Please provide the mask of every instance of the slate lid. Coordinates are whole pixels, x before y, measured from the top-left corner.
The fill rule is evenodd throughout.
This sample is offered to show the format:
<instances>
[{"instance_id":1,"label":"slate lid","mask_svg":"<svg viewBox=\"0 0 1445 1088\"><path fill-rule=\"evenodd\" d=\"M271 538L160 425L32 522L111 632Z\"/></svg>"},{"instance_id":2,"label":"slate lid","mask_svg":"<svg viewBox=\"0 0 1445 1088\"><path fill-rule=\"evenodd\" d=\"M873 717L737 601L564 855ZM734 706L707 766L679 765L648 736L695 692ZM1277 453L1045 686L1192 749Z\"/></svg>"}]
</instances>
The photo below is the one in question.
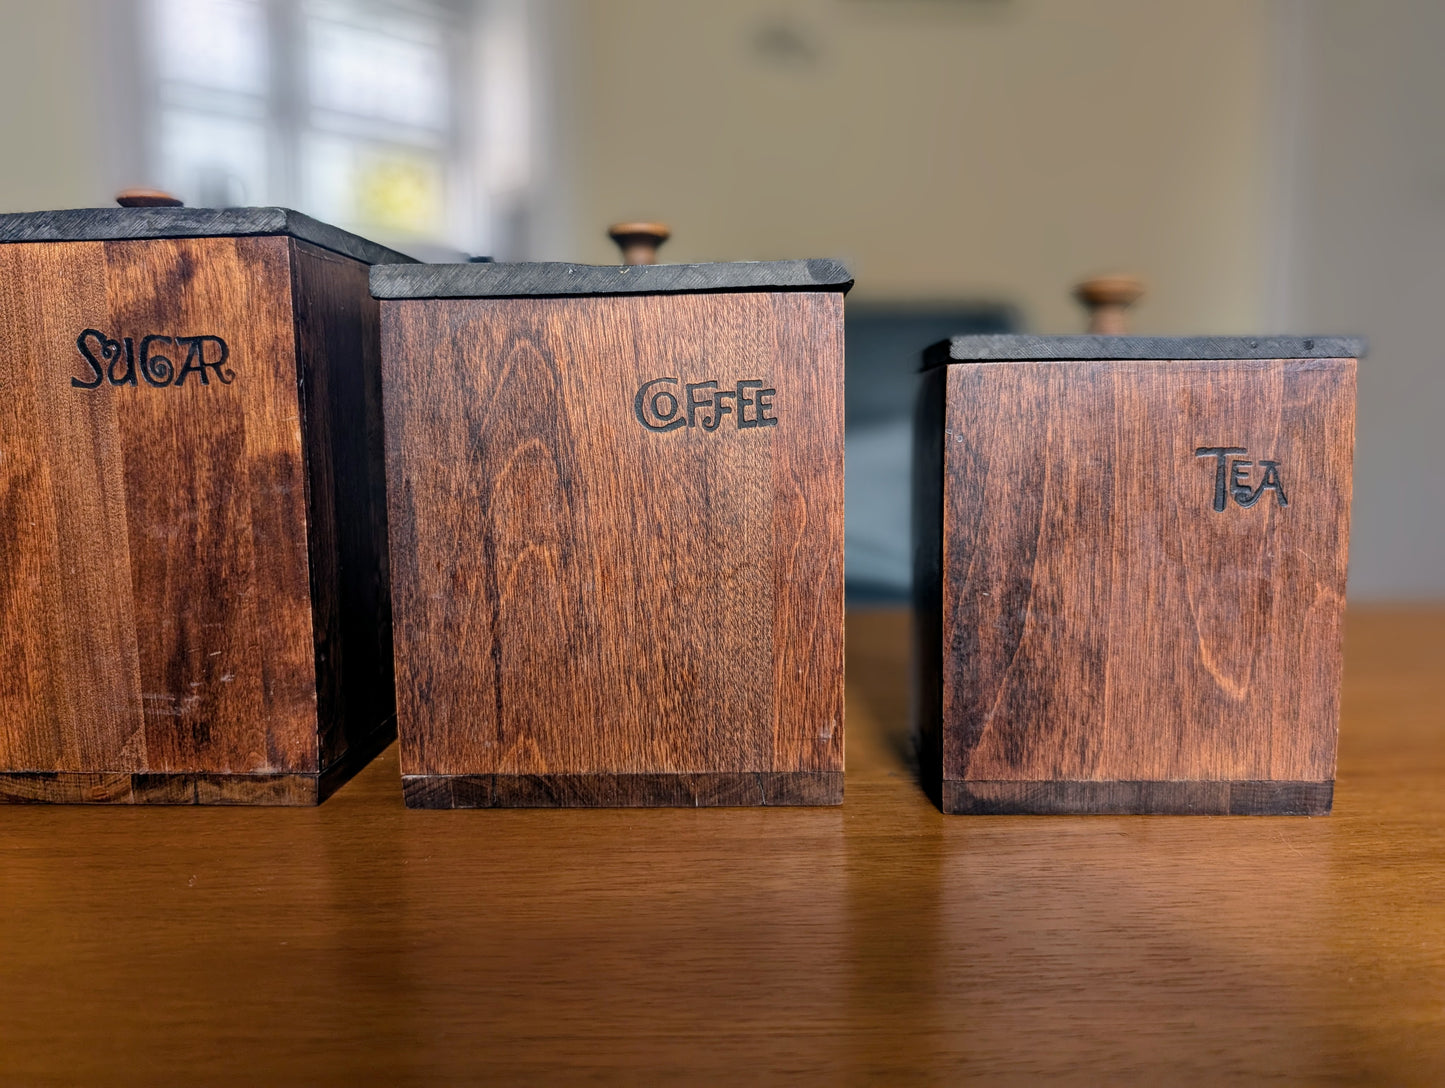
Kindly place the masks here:
<instances>
[{"instance_id":1,"label":"slate lid","mask_svg":"<svg viewBox=\"0 0 1445 1088\"><path fill-rule=\"evenodd\" d=\"M808 260L600 266L561 262L394 265L373 267L371 274L371 294L383 299L560 297L756 291L847 291L853 284L852 276L841 262L828 259Z\"/></svg>"},{"instance_id":2,"label":"slate lid","mask_svg":"<svg viewBox=\"0 0 1445 1088\"><path fill-rule=\"evenodd\" d=\"M1270 336L1262 337L1163 337L1083 335L1041 336L1023 334L961 335L933 345L924 351L923 369L960 362L1142 360L1220 360L1338 358L1362 358L1367 345L1361 338L1333 336L1315 337Z\"/></svg>"},{"instance_id":3,"label":"slate lid","mask_svg":"<svg viewBox=\"0 0 1445 1088\"><path fill-rule=\"evenodd\" d=\"M275 207L233 208L217 209L161 206L100 208L0 214L0 243L35 242L110 241L156 239L285 235L369 264L413 263L415 259L290 209Z\"/></svg>"}]
</instances>

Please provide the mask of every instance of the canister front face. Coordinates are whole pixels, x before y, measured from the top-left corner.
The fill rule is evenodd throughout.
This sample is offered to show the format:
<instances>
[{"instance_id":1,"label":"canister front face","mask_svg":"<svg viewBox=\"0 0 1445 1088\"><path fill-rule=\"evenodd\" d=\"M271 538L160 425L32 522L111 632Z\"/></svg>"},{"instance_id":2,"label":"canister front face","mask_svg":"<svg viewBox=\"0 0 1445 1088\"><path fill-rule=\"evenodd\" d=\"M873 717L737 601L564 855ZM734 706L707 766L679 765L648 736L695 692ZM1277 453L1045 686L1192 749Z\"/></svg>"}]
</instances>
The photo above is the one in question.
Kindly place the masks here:
<instances>
[{"instance_id":1,"label":"canister front face","mask_svg":"<svg viewBox=\"0 0 1445 1088\"><path fill-rule=\"evenodd\" d=\"M948 366L942 441L942 764L944 781L966 782L974 800L1014 797L1041 783L1078 784L1077 797L1115 793L1115 808L1149 807L1149 784L1235 784L1235 793L1259 783L1327 796L1334 771L1353 439L1355 362L1351 359L1198 361L1006 362ZM1195 790L1181 810L1229 807L1229 796L1211 788Z\"/></svg>"},{"instance_id":2,"label":"canister front face","mask_svg":"<svg viewBox=\"0 0 1445 1088\"><path fill-rule=\"evenodd\" d=\"M316 770L316 710L306 536L305 482L295 375L295 329L286 238L0 244L0 496L0 687L0 772L263 772Z\"/></svg>"},{"instance_id":3,"label":"canister front face","mask_svg":"<svg viewBox=\"0 0 1445 1088\"><path fill-rule=\"evenodd\" d=\"M840 293L759 292L620 297L383 301L383 354L400 736L406 775L681 775L713 772L842 771L842 301Z\"/></svg>"}]
</instances>

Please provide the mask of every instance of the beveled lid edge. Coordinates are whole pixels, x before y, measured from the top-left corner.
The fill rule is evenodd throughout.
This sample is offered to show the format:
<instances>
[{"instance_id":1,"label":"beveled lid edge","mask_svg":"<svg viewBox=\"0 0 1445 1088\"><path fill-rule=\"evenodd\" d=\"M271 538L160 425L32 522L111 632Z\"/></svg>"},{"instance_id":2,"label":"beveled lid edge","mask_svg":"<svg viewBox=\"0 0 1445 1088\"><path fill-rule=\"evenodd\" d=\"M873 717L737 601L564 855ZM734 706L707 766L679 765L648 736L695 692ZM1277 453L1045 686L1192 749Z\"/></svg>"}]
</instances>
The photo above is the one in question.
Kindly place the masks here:
<instances>
[{"instance_id":1,"label":"beveled lid edge","mask_svg":"<svg viewBox=\"0 0 1445 1088\"><path fill-rule=\"evenodd\" d=\"M286 235L371 265L413 263L416 259L291 209L276 207L258 207L217 209L184 207L114 207L0 214L0 244L32 242L116 241L183 238L267 236Z\"/></svg>"},{"instance_id":2,"label":"beveled lid edge","mask_svg":"<svg viewBox=\"0 0 1445 1088\"><path fill-rule=\"evenodd\" d=\"M1023 334L984 334L952 337L924 350L924 369L959 362L1035 361L1188 360L1345 358L1362 358L1368 349L1365 341L1360 337L1334 336L1271 336L1249 337L1217 336L1172 337L1076 335L1046 336Z\"/></svg>"},{"instance_id":3,"label":"beveled lid edge","mask_svg":"<svg viewBox=\"0 0 1445 1088\"><path fill-rule=\"evenodd\" d=\"M377 266L371 272L371 292L380 299L569 297L744 291L834 290L846 293L853 283L852 275L840 261L829 259L637 265L589 265L565 262L511 262Z\"/></svg>"}]
</instances>

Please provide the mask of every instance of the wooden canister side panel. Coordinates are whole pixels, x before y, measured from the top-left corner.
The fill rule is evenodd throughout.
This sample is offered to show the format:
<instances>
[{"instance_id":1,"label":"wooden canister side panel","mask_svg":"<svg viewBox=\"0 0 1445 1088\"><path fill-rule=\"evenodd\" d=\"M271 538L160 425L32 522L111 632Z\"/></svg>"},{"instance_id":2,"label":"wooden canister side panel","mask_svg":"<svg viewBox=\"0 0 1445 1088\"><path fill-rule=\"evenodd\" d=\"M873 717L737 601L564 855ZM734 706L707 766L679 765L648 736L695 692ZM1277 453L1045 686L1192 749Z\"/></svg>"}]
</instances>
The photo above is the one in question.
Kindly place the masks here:
<instances>
[{"instance_id":1,"label":"wooden canister side panel","mask_svg":"<svg viewBox=\"0 0 1445 1088\"><path fill-rule=\"evenodd\" d=\"M87 770L129 772L145 769L146 755L123 481L129 458L119 438L114 397L72 384L94 379L76 343L86 329L108 327L104 250L100 242L0 245L0 772ZM99 337L86 343L99 356Z\"/></svg>"},{"instance_id":2,"label":"wooden canister side panel","mask_svg":"<svg viewBox=\"0 0 1445 1088\"><path fill-rule=\"evenodd\" d=\"M924 788L936 803L942 804L943 750L946 712L942 701L946 654L943 641L942 564L945 517L944 500L946 419L948 367L936 366L923 371L916 392L911 460L912 631L910 701L910 724Z\"/></svg>"},{"instance_id":3,"label":"wooden canister side panel","mask_svg":"<svg viewBox=\"0 0 1445 1088\"><path fill-rule=\"evenodd\" d=\"M133 340L140 374L134 383L94 391L114 400L126 463L116 479L125 492L148 771L252 773L317 770L316 701L307 546L305 467L302 456L288 239L269 237L129 241L105 243L109 317L106 336Z\"/></svg>"},{"instance_id":4,"label":"wooden canister side panel","mask_svg":"<svg viewBox=\"0 0 1445 1088\"><path fill-rule=\"evenodd\" d=\"M757 293L606 298L397 302L383 304L383 347L400 726L404 774L498 775L755 772L841 766L842 471L841 450L841 340L836 303L807 295ZM823 335L817 352L778 328L795 320Z\"/></svg>"},{"instance_id":5,"label":"wooden canister side panel","mask_svg":"<svg viewBox=\"0 0 1445 1088\"><path fill-rule=\"evenodd\" d=\"M1113 385L1119 412L1115 433L1115 466L1134 466L1115 475L1118 517L1109 526L1108 637L1114 655L1101 767L1139 766L1142 779L1260 780L1269 777L1269 739L1277 679L1287 691L1297 689L1298 680L1271 676L1264 660L1278 640L1297 640L1299 631L1278 628L1273 603L1280 591L1294 597L1297 587L1282 585L1295 564L1285 558L1304 521L1310 529L1319 513L1319 497L1281 509L1269 493L1247 510L1226 497L1223 510L1214 510L1217 457L1195 452L1201 448L1240 447L1288 462L1295 477L1308 462L1286 445L1307 421L1282 419L1285 367L1258 360L1226 364L1110 364L1100 379ZM1282 708L1293 729L1301 726L1296 708Z\"/></svg>"},{"instance_id":6,"label":"wooden canister side panel","mask_svg":"<svg viewBox=\"0 0 1445 1088\"><path fill-rule=\"evenodd\" d=\"M594 587L582 567L585 504L571 425L565 416L568 382L548 347L549 330L527 323L529 303L407 302L382 304L383 372L399 731L403 773L489 772L510 767L589 766L594 756L587 733L575 723L592 720L596 712Z\"/></svg>"},{"instance_id":7,"label":"wooden canister side panel","mask_svg":"<svg viewBox=\"0 0 1445 1088\"><path fill-rule=\"evenodd\" d=\"M839 293L772 294L771 324L777 336L775 362L782 416L771 443L772 477L773 662L774 770L842 771L843 767L844 688L844 541L843 296Z\"/></svg>"},{"instance_id":8,"label":"wooden canister side panel","mask_svg":"<svg viewBox=\"0 0 1445 1088\"><path fill-rule=\"evenodd\" d=\"M368 264L295 240L291 241L297 336L299 383L309 488L308 533L311 555L320 757L322 769L390 741L395 709L380 380L379 305L369 292Z\"/></svg>"},{"instance_id":9,"label":"wooden canister side panel","mask_svg":"<svg viewBox=\"0 0 1445 1088\"><path fill-rule=\"evenodd\" d=\"M1333 775L1354 401L1354 361L1318 360L1004 363L950 367L945 445L944 636L945 778L987 782L1327 781Z\"/></svg>"},{"instance_id":10,"label":"wooden canister side panel","mask_svg":"<svg viewBox=\"0 0 1445 1088\"><path fill-rule=\"evenodd\" d=\"M1271 557L1279 572L1272 601L1271 626L1277 630L1298 629L1297 638L1271 641L1271 656L1263 665L1276 678L1297 677L1297 683L1274 683L1268 779L1316 781L1335 779L1343 654L1343 613L1345 607L1357 393L1357 363L1355 359L1302 360L1288 364L1282 397L1282 418L1291 422L1290 445L1282 447L1307 467L1300 496L1321 502L1310 524L1311 542L1295 554L1277 553ZM1318 727L1294 728L1294 720Z\"/></svg>"},{"instance_id":11,"label":"wooden canister side panel","mask_svg":"<svg viewBox=\"0 0 1445 1088\"><path fill-rule=\"evenodd\" d=\"M1017 366L948 366L945 408L942 422L943 475L941 573L938 597L942 611L942 759L944 779L974 776L982 754L1005 767L1031 764L1029 720L1046 720L1051 754L1062 738L1085 730L1084 722L1061 713L1054 693L1060 689L1077 704L1081 698L1097 703L1098 681L1080 692L1066 687L1052 672L1042 676L1035 658L1052 648L1026 645L1035 614L1034 591L1049 465L1041 430L1049 414L1049 372L1033 373ZM1086 613L1071 629L1073 666L1081 668L1080 641L1095 637L1097 617ZM1022 690L1016 677L1037 677L1037 686ZM1002 715L999 704L1005 697L1011 702ZM1086 660L1096 662L1099 652L1091 650Z\"/></svg>"}]
</instances>

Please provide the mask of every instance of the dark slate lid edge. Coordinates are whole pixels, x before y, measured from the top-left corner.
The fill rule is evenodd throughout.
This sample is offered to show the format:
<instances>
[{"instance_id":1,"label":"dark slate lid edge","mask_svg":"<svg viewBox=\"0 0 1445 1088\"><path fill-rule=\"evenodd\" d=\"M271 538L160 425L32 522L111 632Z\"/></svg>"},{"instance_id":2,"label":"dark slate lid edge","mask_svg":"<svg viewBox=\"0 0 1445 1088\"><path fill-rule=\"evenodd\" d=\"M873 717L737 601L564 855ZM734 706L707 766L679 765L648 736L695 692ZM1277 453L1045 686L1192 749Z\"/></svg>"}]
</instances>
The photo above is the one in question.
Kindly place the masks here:
<instances>
[{"instance_id":1,"label":"dark slate lid edge","mask_svg":"<svg viewBox=\"0 0 1445 1088\"><path fill-rule=\"evenodd\" d=\"M344 230L289 209L277 207L211 209L179 207L103 208L0 214L0 243L140 240L209 237L289 236L368 264L415 263L415 259Z\"/></svg>"},{"instance_id":2,"label":"dark slate lid edge","mask_svg":"<svg viewBox=\"0 0 1445 1088\"><path fill-rule=\"evenodd\" d=\"M286 228L283 232L300 239L371 265L417 264L417 259L371 241L363 237L290 209L279 209L286 218Z\"/></svg>"},{"instance_id":3,"label":"dark slate lid edge","mask_svg":"<svg viewBox=\"0 0 1445 1088\"><path fill-rule=\"evenodd\" d=\"M1068 336L1040 336L1021 334L959 336L930 346L923 353L923 369L956 362L1156 360L1182 361L1195 360L1252 359L1363 358L1367 349L1366 341L1357 337L1331 336L1300 337L1293 336L1230 337L1226 336L1170 337L1072 335Z\"/></svg>"},{"instance_id":4,"label":"dark slate lid edge","mask_svg":"<svg viewBox=\"0 0 1445 1088\"><path fill-rule=\"evenodd\" d=\"M563 262L508 262L374 267L371 276L371 293L379 299L574 297L754 291L849 291L854 281L843 263L830 259L809 260L646 265L642 266L592 265Z\"/></svg>"}]
</instances>

